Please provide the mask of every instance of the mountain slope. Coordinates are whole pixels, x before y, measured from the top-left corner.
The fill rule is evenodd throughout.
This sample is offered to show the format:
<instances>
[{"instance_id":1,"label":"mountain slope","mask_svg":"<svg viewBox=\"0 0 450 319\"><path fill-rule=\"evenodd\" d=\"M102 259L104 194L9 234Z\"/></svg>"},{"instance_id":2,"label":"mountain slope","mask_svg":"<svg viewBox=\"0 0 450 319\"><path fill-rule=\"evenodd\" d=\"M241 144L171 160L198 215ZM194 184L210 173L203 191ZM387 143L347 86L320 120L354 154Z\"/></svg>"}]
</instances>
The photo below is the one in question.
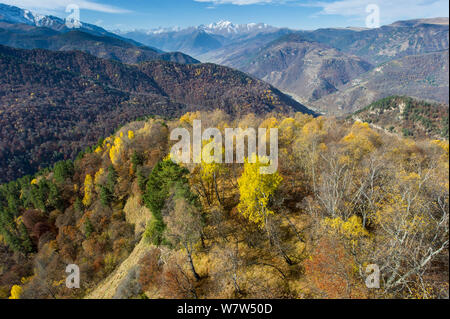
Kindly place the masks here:
<instances>
[{"instance_id":1,"label":"mountain slope","mask_svg":"<svg viewBox=\"0 0 450 319\"><path fill-rule=\"evenodd\" d=\"M404 136L418 138L435 138L439 139L443 138L448 139L449 111L448 105L431 103L402 96L392 96L377 101L358 111L353 114L351 118L367 122L374 126L392 133L396 133Z\"/></svg>"},{"instance_id":2,"label":"mountain slope","mask_svg":"<svg viewBox=\"0 0 450 319\"><path fill-rule=\"evenodd\" d=\"M66 298L190 298L195 299L232 298L253 299L276 298L402 298L425 297L446 298L448 294L448 231L443 225L448 224L448 142L440 140L414 142L371 129L368 124L297 114L293 117L269 114L230 120L221 111L195 113L195 118L205 120L223 133L227 123L237 127L279 127L281 140L278 171L272 175L280 181L264 194L257 194L258 164L215 165L216 186L212 185L203 164L178 165L170 160L170 131L181 126L192 132L192 114L171 120L151 119L129 123L74 161L59 162L54 168L0 186L0 232L4 239L0 243L0 298L8 298L13 286L18 285L21 299ZM363 267L368 253L377 264L386 263L396 269L383 274L383 283L394 275L416 287L415 276L423 276L425 288L412 292L401 283L374 291L366 287L364 274L355 273L355 267ZM238 208L247 205L247 191L251 202L266 200L264 206L272 211L269 237L261 219L256 221ZM63 270L68 264L78 265L82 275L79 289L67 289L64 284L67 276ZM416 262L411 262L411 250L416 251L418 246L422 252L413 260L426 261L419 270ZM313 167L309 166L311 156L320 142L320 153ZM409 240L400 244L392 236L393 229ZM342 200L334 206L336 192L338 186ZM338 280L338 288L328 286L329 280ZM370 224L359 216L368 213ZM413 226L405 227L405 213L410 216L406 221ZM328 217L335 206L336 218ZM368 196L354 196L359 191ZM341 163L337 168L330 160ZM360 245L354 246L356 235ZM142 224L140 231L133 227ZM336 255L336 246L342 254ZM345 221L344 213L351 216Z\"/></svg>"},{"instance_id":3,"label":"mountain slope","mask_svg":"<svg viewBox=\"0 0 450 319\"><path fill-rule=\"evenodd\" d=\"M66 26L66 21L58 17L42 15L34 13L28 10L13 6L0 3L0 22L6 22L10 24L23 24L36 27L43 27L59 33L63 33L74 30ZM135 41L121 37L98 26L86 23L80 21L80 26L77 30L94 35L100 36L104 36L121 39L132 44L137 44Z\"/></svg>"},{"instance_id":4,"label":"mountain slope","mask_svg":"<svg viewBox=\"0 0 450 319\"><path fill-rule=\"evenodd\" d=\"M150 46L160 48L167 51L181 51L193 55L198 55L221 47L225 39L221 36L208 33L202 30L194 29L189 29L177 32L172 31L157 33L148 33L137 31L123 33L123 35Z\"/></svg>"},{"instance_id":5,"label":"mountain slope","mask_svg":"<svg viewBox=\"0 0 450 319\"><path fill-rule=\"evenodd\" d=\"M413 97L424 100L429 100L447 104L449 103L449 53L447 49L446 51L431 53L421 55L409 56L396 60L385 63L353 80L352 82L343 87L337 92L324 97L311 104L316 108L332 114L340 114L353 112L368 105L376 100L393 95L404 95Z\"/></svg>"},{"instance_id":6,"label":"mountain slope","mask_svg":"<svg viewBox=\"0 0 450 319\"><path fill-rule=\"evenodd\" d=\"M219 108L230 114L263 113L272 111L285 112L296 111L306 113L313 113L302 105L285 95L275 88L259 80L254 79L243 73L229 68L213 64L182 65L163 62L149 62L139 66L142 72L152 77L170 98L177 102L184 103L192 108L204 104Z\"/></svg>"},{"instance_id":7,"label":"mountain slope","mask_svg":"<svg viewBox=\"0 0 450 319\"><path fill-rule=\"evenodd\" d=\"M122 35L148 45L171 51L175 50L185 52L196 57L219 49L226 45L242 38L251 38L263 34L276 32L279 28L260 23L240 24L236 25L228 21L219 21L221 22L182 29L175 29L171 28L150 30L138 30L126 32L117 31Z\"/></svg>"},{"instance_id":8,"label":"mountain slope","mask_svg":"<svg viewBox=\"0 0 450 319\"><path fill-rule=\"evenodd\" d=\"M213 23L206 25L201 25L197 28L211 34L220 35L232 39L237 37L241 37L245 35L249 35L253 34L270 33L279 29L264 23L235 24L229 21L218 21L220 22Z\"/></svg>"},{"instance_id":9,"label":"mountain slope","mask_svg":"<svg viewBox=\"0 0 450 319\"><path fill-rule=\"evenodd\" d=\"M313 31L306 31L298 32L304 37L313 41L324 43L339 49L347 53L356 55L376 65L388 61L406 56L423 54L438 51L444 50L449 48L449 29L448 18L439 18L435 19L428 19L401 21L385 26L379 28L358 30L350 29L320 29Z\"/></svg>"},{"instance_id":10,"label":"mountain slope","mask_svg":"<svg viewBox=\"0 0 450 319\"><path fill-rule=\"evenodd\" d=\"M147 241L143 238L134 248L128 257L118 266L116 270L96 286L95 289L86 296L85 299L113 299L115 296L119 286L126 278L131 269L137 266L140 260L150 251L152 247L145 242Z\"/></svg>"},{"instance_id":11,"label":"mountain slope","mask_svg":"<svg viewBox=\"0 0 450 319\"><path fill-rule=\"evenodd\" d=\"M373 29L352 28L338 29L320 29L312 31L301 31L283 30L233 41L220 48L198 56L199 59L230 66L249 73L270 83L296 97L296 99L305 103L310 103L326 95L340 91L347 84L379 64L412 55L422 55L448 49L448 18L437 18L403 21ZM431 88L428 93L418 85L403 81L403 85L412 85L400 88L396 83L390 83L391 79L385 78L389 92L381 96L371 90L358 93L363 100L356 107L363 107L379 98L394 94L414 95L414 90L419 89L419 97L446 102L445 96L439 89ZM334 108L334 98L330 97L317 105L311 105L326 111ZM382 84L377 72L368 74L364 79ZM408 78L407 72L417 72L405 68L403 76L400 69L393 79ZM411 62L419 71L422 67L417 63ZM443 87L449 81L443 80ZM373 74L375 79L368 79ZM416 77L416 81L420 81L420 77ZM351 98L348 103L353 104ZM426 68L433 67L427 64Z\"/></svg>"},{"instance_id":12,"label":"mountain slope","mask_svg":"<svg viewBox=\"0 0 450 319\"><path fill-rule=\"evenodd\" d=\"M0 44L25 49L32 49L37 48L62 51L79 50L94 55L98 57L120 61L124 63L133 64L153 60L164 60L182 63L199 63L199 61L187 55L178 52L172 53L165 53L155 49L127 41L120 38L103 35L96 35L89 33L82 29L77 29L66 32L61 32L55 31L46 27L38 27L21 24L13 24L0 22Z\"/></svg>"},{"instance_id":13,"label":"mountain slope","mask_svg":"<svg viewBox=\"0 0 450 319\"><path fill-rule=\"evenodd\" d=\"M207 52L203 54L197 55L197 58L204 62L210 62L234 67L239 69L247 63L250 58L254 56L254 54L271 42L285 35L292 33L293 31L286 29L282 29L272 32L263 32L256 34L243 35L234 39L230 42L215 50Z\"/></svg>"},{"instance_id":14,"label":"mountain slope","mask_svg":"<svg viewBox=\"0 0 450 319\"><path fill-rule=\"evenodd\" d=\"M311 113L308 109L284 95L266 83L251 78L243 73L224 67L209 64L185 65L162 61L146 63L137 67L97 58L81 52L54 52L43 50L21 50L0 46L0 143L0 164L1 180L5 181L37 170L64 158L73 158L82 148L97 141L99 137L108 135L119 126L136 118L149 115L176 116L189 111L221 108L230 114L263 113L273 111L286 112L297 111Z\"/></svg>"},{"instance_id":15,"label":"mountain slope","mask_svg":"<svg viewBox=\"0 0 450 319\"><path fill-rule=\"evenodd\" d=\"M344 54L333 48L314 42L309 41L296 34L289 34L270 43L259 51L245 64L240 66L240 69L268 82L281 89L294 95L306 103L317 99L323 96L337 91L338 87L348 82L357 76L372 68L370 64L359 58Z\"/></svg>"}]
</instances>

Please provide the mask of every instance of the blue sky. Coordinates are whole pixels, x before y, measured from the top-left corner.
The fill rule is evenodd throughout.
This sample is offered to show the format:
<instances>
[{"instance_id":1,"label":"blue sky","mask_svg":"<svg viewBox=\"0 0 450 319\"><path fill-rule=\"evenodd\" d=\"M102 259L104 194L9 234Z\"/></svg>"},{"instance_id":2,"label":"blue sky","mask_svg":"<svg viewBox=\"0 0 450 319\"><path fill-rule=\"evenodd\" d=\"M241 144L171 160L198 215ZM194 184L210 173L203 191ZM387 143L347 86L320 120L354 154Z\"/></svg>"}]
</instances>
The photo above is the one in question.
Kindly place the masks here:
<instances>
[{"instance_id":1,"label":"blue sky","mask_svg":"<svg viewBox=\"0 0 450 319\"><path fill-rule=\"evenodd\" d=\"M377 4L380 10L380 16L381 24L387 24L398 20L444 16L448 17L449 4L448 0L322 0L318 1L308 0L0 0L1 2L29 9L39 13L52 14L63 18L68 15L65 11L67 4L77 4L80 8L81 21L96 24L108 29L148 29L162 27L184 27L226 20L236 23L262 22L276 26L297 29L311 29L328 27L364 26L367 17L366 8L368 4Z\"/></svg>"}]
</instances>

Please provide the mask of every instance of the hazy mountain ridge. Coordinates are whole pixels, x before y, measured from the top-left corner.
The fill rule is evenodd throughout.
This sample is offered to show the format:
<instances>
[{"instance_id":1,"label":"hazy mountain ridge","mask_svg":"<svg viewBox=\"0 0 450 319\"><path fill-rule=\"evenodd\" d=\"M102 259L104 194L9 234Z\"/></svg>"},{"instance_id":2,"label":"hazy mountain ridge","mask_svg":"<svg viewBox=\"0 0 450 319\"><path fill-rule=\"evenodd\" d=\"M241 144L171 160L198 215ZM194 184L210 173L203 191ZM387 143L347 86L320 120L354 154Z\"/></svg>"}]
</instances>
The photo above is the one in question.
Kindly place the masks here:
<instances>
[{"instance_id":1,"label":"hazy mountain ridge","mask_svg":"<svg viewBox=\"0 0 450 319\"><path fill-rule=\"evenodd\" d=\"M138 29L130 31L123 31L117 30L116 32L120 34L125 34L128 32L133 32L150 35L151 34L158 34L174 32L189 32L193 30L201 30L209 33L218 35L227 36L240 35L248 33L264 31L271 31L279 29L264 23L235 24L229 21L222 20L214 23L206 24L202 24L198 26L193 26L185 28L176 27L162 28L151 29L149 30Z\"/></svg>"},{"instance_id":2,"label":"hazy mountain ridge","mask_svg":"<svg viewBox=\"0 0 450 319\"><path fill-rule=\"evenodd\" d=\"M201 61L221 64L246 72L263 80L290 94L303 103L312 103L311 107L333 112L345 112L354 110L353 106L349 108L344 103L355 103L359 107L363 107L379 98L394 94L401 95L415 93L415 97L447 103L448 95L433 87L427 95L419 85L403 81L403 85L410 85L410 87L391 86L386 94L379 95L376 88L355 89L347 98L337 98L339 106L331 105L332 97L324 103L316 101L326 96L344 90L343 96L348 95L351 80L357 79L380 63L387 62L409 56L420 55L447 50L449 46L448 18L420 19L396 22L392 24L373 29L359 28L332 28L309 31L298 31L282 29L261 23L254 23L238 25L226 21L182 29L178 28L163 28L151 30L136 30L113 35L109 31L85 24L80 30L68 32L63 25L64 20L53 17L47 17L51 24L45 23L43 18L34 15L27 11L5 5L3 11L13 10L11 14L3 14L3 21L12 20L28 24L13 24L0 21L0 34L1 44L22 48L42 48L54 50L81 50L100 57L133 64L157 59L188 64L199 61L180 52L164 53L151 47L184 52L192 54ZM377 72L370 72L360 81L381 82L379 76L370 81L367 76L376 76ZM48 24L52 29L35 26ZM136 41L152 46L147 48ZM123 35L134 40L122 38Z\"/></svg>"},{"instance_id":3,"label":"hazy mountain ridge","mask_svg":"<svg viewBox=\"0 0 450 319\"><path fill-rule=\"evenodd\" d=\"M335 106L334 96L318 104L314 101L331 93L339 95L336 91L347 90L351 81L358 78L382 62L387 62L411 56L423 56L430 53L448 50L449 45L448 18L436 18L401 21L375 29L353 28L333 28L304 31L280 30L276 32L249 36L236 39L217 49L198 55L200 60L226 65L249 73L268 82L282 90L291 94L304 103L312 102L311 107L322 109L325 113L329 109L331 113L352 111L359 107L363 107L380 98L395 94L400 95L409 94L416 97L447 103L449 94L438 88L431 88L428 93L419 85L402 80L403 85L411 85L411 87L402 87L393 83L385 94L378 94L369 88L350 96L361 95L358 102L356 97L348 97L348 102L344 103L337 97L337 104L356 104L350 108L344 105ZM425 62L427 76L435 77L432 72L439 72L438 79L448 71L441 62L443 69L430 70L430 63ZM418 63L413 63L417 70L403 70L407 72L416 72L415 79L419 81L421 67ZM407 78L406 73L403 77L398 69L393 78ZM378 74L370 71L362 81L369 81L369 76ZM448 81L444 78L441 86L445 88ZM371 82L379 82L382 80L378 77Z\"/></svg>"},{"instance_id":4,"label":"hazy mountain ridge","mask_svg":"<svg viewBox=\"0 0 450 319\"><path fill-rule=\"evenodd\" d=\"M269 43L278 39L288 34L290 34L294 31L287 29L281 29L274 32L262 33L255 35L245 35L236 39L229 43L222 46L221 48L198 55L197 58L204 62L208 62L231 66L238 69L245 67L252 57Z\"/></svg>"},{"instance_id":5,"label":"hazy mountain ridge","mask_svg":"<svg viewBox=\"0 0 450 319\"><path fill-rule=\"evenodd\" d=\"M296 34L289 34L270 43L261 49L246 65L241 67L243 71L247 72L297 96L302 97L305 103L316 100L323 96L337 91L339 87L345 84L357 76L371 69L372 65L358 57L347 55L334 48L315 42L308 41Z\"/></svg>"},{"instance_id":6,"label":"hazy mountain ridge","mask_svg":"<svg viewBox=\"0 0 450 319\"><path fill-rule=\"evenodd\" d=\"M404 95L426 100L449 104L449 53L446 49L445 51L430 53L420 55L408 56L385 63L353 80L338 91L311 103L313 107L334 114L339 114L353 112L370 104L379 99L393 95Z\"/></svg>"},{"instance_id":7,"label":"hazy mountain ridge","mask_svg":"<svg viewBox=\"0 0 450 319\"><path fill-rule=\"evenodd\" d=\"M187 55L176 52L166 53L159 50L144 46L131 43L118 38L96 35L75 29L67 32L61 33L45 28L5 23L0 23L0 44L23 49L33 49L35 48L64 51L79 50L96 56L102 58L115 60L130 64L134 64L146 61L155 60L165 60L183 63L199 63L199 61Z\"/></svg>"},{"instance_id":8,"label":"hazy mountain ridge","mask_svg":"<svg viewBox=\"0 0 450 319\"><path fill-rule=\"evenodd\" d=\"M437 20L428 19L401 21L385 26L378 28L357 31L348 29L320 29L313 31L300 31L299 33L308 39L328 44L347 53L357 55L375 65L391 60L410 55L415 55L444 50L449 48L449 29L448 20L436 18ZM433 22L433 21L440 21L439 25Z\"/></svg>"},{"instance_id":9,"label":"hazy mountain ridge","mask_svg":"<svg viewBox=\"0 0 450 319\"><path fill-rule=\"evenodd\" d=\"M58 32L67 32L73 29L67 27L65 20L58 17L36 14L28 10L13 6L0 3L0 21L15 24L24 24L37 27L45 27ZM78 29L83 32L90 33L95 35L119 38L128 42L136 44L137 43L129 39L123 38L98 26L86 23L80 21L81 26Z\"/></svg>"},{"instance_id":10,"label":"hazy mountain ridge","mask_svg":"<svg viewBox=\"0 0 450 319\"><path fill-rule=\"evenodd\" d=\"M145 46L133 40L122 37L96 26L83 23L80 28L69 28L65 25L65 21L57 17L36 15L27 10L0 4L0 44L23 49L32 49L36 48L65 51L78 50L103 58L121 61L121 62L132 64L153 60L164 60L182 63L198 63L199 61L187 55L177 52L166 53L157 49Z\"/></svg>"},{"instance_id":11,"label":"hazy mountain ridge","mask_svg":"<svg viewBox=\"0 0 450 319\"><path fill-rule=\"evenodd\" d=\"M181 51L196 56L196 57L221 48L226 45L243 37L249 38L263 34L277 32L279 29L263 23L235 24L228 21L221 21L207 25L202 25L195 27L190 27L182 29L178 28L164 28L149 30L138 30L123 32L117 31L121 35L130 38L148 45L160 48L164 50L174 50Z\"/></svg>"}]
</instances>

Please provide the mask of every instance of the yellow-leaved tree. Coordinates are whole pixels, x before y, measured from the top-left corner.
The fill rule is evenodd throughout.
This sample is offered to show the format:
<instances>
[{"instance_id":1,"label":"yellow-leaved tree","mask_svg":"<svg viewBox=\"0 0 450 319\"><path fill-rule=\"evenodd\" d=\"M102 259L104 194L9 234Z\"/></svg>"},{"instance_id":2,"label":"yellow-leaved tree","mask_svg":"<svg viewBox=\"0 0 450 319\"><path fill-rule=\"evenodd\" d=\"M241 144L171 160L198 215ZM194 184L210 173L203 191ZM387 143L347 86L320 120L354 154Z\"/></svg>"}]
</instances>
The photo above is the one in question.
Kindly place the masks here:
<instances>
[{"instance_id":1,"label":"yellow-leaved tree","mask_svg":"<svg viewBox=\"0 0 450 319\"><path fill-rule=\"evenodd\" d=\"M369 235L368 231L363 227L362 220L359 216L353 215L345 222L341 217L331 218L325 218L322 222L323 226L325 226L332 235L336 235L343 238L350 243L350 247L354 250L358 244L358 240L361 238Z\"/></svg>"},{"instance_id":2,"label":"yellow-leaved tree","mask_svg":"<svg viewBox=\"0 0 450 319\"><path fill-rule=\"evenodd\" d=\"M188 112L182 116L181 117L179 121L179 122L182 126L183 124L191 126L193 125L193 121L200 118L201 116L200 112L196 111L198 112Z\"/></svg>"},{"instance_id":3,"label":"yellow-leaved tree","mask_svg":"<svg viewBox=\"0 0 450 319\"><path fill-rule=\"evenodd\" d=\"M114 145L112 145L112 146L109 153L111 161L113 165L117 165L120 159L120 155L122 151L124 144L123 146L123 141L121 137L116 137L114 140ZM123 137L123 132L122 135Z\"/></svg>"},{"instance_id":4,"label":"yellow-leaved tree","mask_svg":"<svg viewBox=\"0 0 450 319\"><path fill-rule=\"evenodd\" d=\"M193 176L194 187L200 196L206 199L208 206L212 206L215 197L222 206L223 204L223 196L220 195L220 181L226 171L226 167L218 158L222 159L224 152L224 148L215 143L213 139L203 142L201 162L196 170L194 170L194 175L196 172L198 176Z\"/></svg>"},{"instance_id":5,"label":"yellow-leaved tree","mask_svg":"<svg viewBox=\"0 0 450 319\"><path fill-rule=\"evenodd\" d=\"M11 289L11 297L10 295L9 299L20 299L20 296L22 292L22 290L21 286L17 285L14 285Z\"/></svg>"},{"instance_id":6,"label":"yellow-leaved tree","mask_svg":"<svg viewBox=\"0 0 450 319\"><path fill-rule=\"evenodd\" d=\"M267 218L270 215L275 213L268 208L270 198L277 189L283 179L277 172L272 174L261 174L260 168L266 165L266 161L262 158L257 158L259 157L253 153L251 162L246 158L244 165L244 170L242 175L238 180L240 195L240 202L238 206L238 210L244 217L258 225L260 228L264 228L267 223Z\"/></svg>"},{"instance_id":7,"label":"yellow-leaved tree","mask_svg":"<svg viewBox=\"0 0 450 319\"><path fill-rule=\"evenodd\" d=\"M84 186L84 190L85 194L82 202L85 207L89 206L91 204L92 200L93 186L94 188L93 180L92 176L89 174L87 174L85 178Z\"/></svg>"},{"instance_id":8,"label":"yellow-leaved tree","mask_svg":"<svg viewBox=\"0 0 450 319\"><path fill-rule=\"evenodd\" d=\"M380 136L377 132L370 128L369 124L357 121L353 125L351 130L349 134L344 137L341 142L344 146L345 150L345 155L341 157L340 161L349 164L354 163L359 161L366 155L372 152L381 145L381 140Z\"/></svg>"},{"instance_id":9,"label":"yellow-leaved tree","mask_svg":"<svg viewBox=\"0 0 450 319\"><path fill-rule=\"evenodd\" d=\"M324 117L312 118L307 117L301 119L300 123L304 124L298 137L293 143L295 144L294 150L299 159L298 162L300 165L299 169L305 171L310 178L313 192L317 193L318 166L319 164L320 154L325 151L327 147L324 140L328 132L326 125L326 121Z\"/></svg>"}]
</instances>

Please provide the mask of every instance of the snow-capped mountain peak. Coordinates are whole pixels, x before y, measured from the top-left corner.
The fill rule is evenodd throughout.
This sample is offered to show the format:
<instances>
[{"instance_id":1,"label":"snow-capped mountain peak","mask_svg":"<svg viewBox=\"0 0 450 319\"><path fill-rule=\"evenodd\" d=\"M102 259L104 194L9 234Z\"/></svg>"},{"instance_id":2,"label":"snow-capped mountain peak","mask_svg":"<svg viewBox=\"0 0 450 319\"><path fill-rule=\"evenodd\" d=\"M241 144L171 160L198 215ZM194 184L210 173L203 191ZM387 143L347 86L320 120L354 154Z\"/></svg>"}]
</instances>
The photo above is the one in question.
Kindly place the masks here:
<instances>
[{"instance_id":1,"label":"snow-capped mountain peak","mask_svg":"<svg viewBox=\"0 0 450 319\"><path fill-rule=\"evenodd\" d=\"M121 34L125 34L131 32L139 33L143 33L147 35L155 35L155 36L167 33L178 32L186 33L190 32L199 31L214 35L219 35L227 37L231 37L236 36L242 34L246 34L254 32L258 32L271 31L275 30L276 28L266 24L262 23L236 24L226 20L222 20L214 23L207 24L203 24L196 27L189 27L185 28L175 27L162 27L154 29L147 30L143 30L115 31L116 33Z\"/></svg>"},{"instance_id":2,"label":"snow-capped mountain peak","mask_svg":"<svg viewBox=\"0 0 450 319\"><path fill-rule=\"evenodd\" d=\"M72 27L67 25L65 19L50 15L45 15L37 14L32 11L0 3L0 22L5 22L13 24L25 24L37 27L46 27L59 32L64 32L73 30ZM97 35L106 35L115 37L117 36L98 26L79 21L78 30Z\"/></svg>"},{"instance_id":3,"label":"snow-capped mountain peak","mask_svg":"<svg viewBox=\"0 0 450 319\"><path fill-rule=\"evenodd\" d=\"M54 16L48 16L34 13L29 10L23 9L13 6L2 4L0 2L0 21L5 21L11 23L21 23L29 25L40 27L59 27L63 26L66 22L62 19Z\"/></svg>"},{"instance_id":4,"label":"snow-capped mountain peak","mask_svg":"<svg viewBox=\"0 0 450 319\"><path fill-rule=\"evenodd\" d=\"M31 11L27 10L20 9L20 8L0 3L0 20L15 23L21 23L25 24L34 25L35 16Z\"/></svg>"},{"instance_id":5,"label":"snow-capped mountain peak","mask_svg":"<svg viewBox=\"0 0 450 319\"><path fill-rule=\"evenodd\" d=\"M181 28L177 26L175 27L161 27L156 29L152 29L147 31L138 30L136 29L131 32L144 32L148 35L155 34L155 35L160 34L171 32L177 32L181 30Z\"/></svg>"},{"instance_id":6,"label":"snow-capped mountain peak","mask_svg":"<svg viewBox=\"0 0 450 319\"><path fill-rule=\"evenodd\" d=\"M235 26L232 22L228 21L220 21L216 23L212 23L208 25L208 28L213 29L231 29L235 28Z\"/></svg>"},{"instance_id":7,"label":"snow-capped mountain peak","mask_svg":"<svg viewBox=\"0 0 450 319\"><path fill-rule=\"evenodd\" d=\"M243 34L252 32L257 31L257 32L267 30L271 30L276 28L263 23L236 24L233 24L232 22L224 20L206 25L202 25L197 28L208 33L224 35Z\"/></svg>"}]
</instances>

